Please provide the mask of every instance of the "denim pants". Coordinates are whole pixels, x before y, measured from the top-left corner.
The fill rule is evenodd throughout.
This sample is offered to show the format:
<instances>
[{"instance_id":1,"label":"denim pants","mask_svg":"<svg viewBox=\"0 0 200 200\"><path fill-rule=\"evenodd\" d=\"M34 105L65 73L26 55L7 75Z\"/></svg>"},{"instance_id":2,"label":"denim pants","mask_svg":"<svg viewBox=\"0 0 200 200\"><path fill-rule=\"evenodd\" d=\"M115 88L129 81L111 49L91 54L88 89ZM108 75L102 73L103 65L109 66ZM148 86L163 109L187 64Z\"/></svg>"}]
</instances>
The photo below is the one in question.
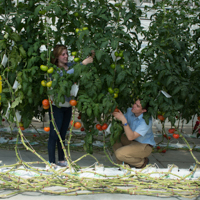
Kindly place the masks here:
<instances>
[{"instance_id":1,"label":"denim pants","mask_svg":"<svg viewBox=\"0 0 200 200\"><path fill-rule=\"evenodd\" d=\"M65 145L65 137L68 129L72 114L72 107L63 107L59 108L53 105L53 114L55 122L56 125L59 132L64 145ZM55 156L56 145L57 143L58 157L58 161L63 161L64 159L64 153L58 136L55 130L51 120L51 112L49 109L50 128L49 138L48 143L48 148L49 162L52 163L56 163Z\"/></svg>"}]
</instances>

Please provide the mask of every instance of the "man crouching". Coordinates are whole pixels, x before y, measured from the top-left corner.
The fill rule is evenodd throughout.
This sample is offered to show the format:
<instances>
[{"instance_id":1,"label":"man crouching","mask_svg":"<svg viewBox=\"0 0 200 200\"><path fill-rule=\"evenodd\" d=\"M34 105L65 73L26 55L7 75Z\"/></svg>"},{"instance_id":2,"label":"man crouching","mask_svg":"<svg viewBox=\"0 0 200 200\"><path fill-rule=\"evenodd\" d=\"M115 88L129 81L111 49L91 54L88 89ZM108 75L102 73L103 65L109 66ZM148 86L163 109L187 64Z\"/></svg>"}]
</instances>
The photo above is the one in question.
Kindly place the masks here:
<instances>
[{"instance_id":1,"label":"man crouching","mask_svg":"<svg viewBox=\"0 0 200 200\"><path fill-rule=\"evenodd\" d=\"M151 154L153 148L156 144L154 140L154 137L152 129L152 118L149 119L149 123L148 126L143 118L143 113L147 112L147 107L143 108L140 102L140 100L138 100L133 104L132 108L128 108L126 113L124 115L119 109L119 112L113 112L113 116L122 122L124 129L124 133L121 137L120 142L116 142L113 146L113 148L116 158L118 164L122 164L123 162L126 164L130 165L130 167L140 168L144 168L149 162L148 156Z\"/></svg>"}]
</instances>

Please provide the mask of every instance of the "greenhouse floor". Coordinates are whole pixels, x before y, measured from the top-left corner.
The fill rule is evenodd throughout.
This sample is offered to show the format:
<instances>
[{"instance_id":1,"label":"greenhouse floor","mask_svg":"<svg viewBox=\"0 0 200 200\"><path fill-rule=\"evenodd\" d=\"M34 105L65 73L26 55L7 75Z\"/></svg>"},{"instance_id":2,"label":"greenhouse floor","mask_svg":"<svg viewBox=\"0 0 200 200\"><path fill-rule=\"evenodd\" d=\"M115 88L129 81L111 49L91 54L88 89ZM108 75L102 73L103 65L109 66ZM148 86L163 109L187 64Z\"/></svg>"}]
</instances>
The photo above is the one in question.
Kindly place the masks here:
<instances>
[{"instance_id":1,"label":"greenhouse floor","mask_svg":"<svg viewBox=\"0 0 200 200\"><path fill-rule=\"evenodd\" d=\"M177 200L177 199L181 200L188 199L181 197L161 197L142 195L116 194L112 194L108 193L104 194L87 195L69 196L46 194L38 192L26 192L12 196L6 197L6 199L13 200L27 200L31 200L37 198L37 200L49 200L57 198L60 200L64 199L71 200L85 200L83 199L92 200L103 200L116 199L120 200L139 199L147 199L151 200L156 199L160 200L162 199ZM151 154L149 158L150 162L148 163L155 166L159 169L166 169L170 168L173 164L181 170L189 170L195 165L195 161L192 156L190 151L183 149L175 149L171 148L166 151L166 153L161 153L156 151ZM16 163L17 159L16 154L14 150L10 150L0 149L0 157L1 165L11 165ZM102 149L102 152L94 152L93 156L98 160L100 164L103 164L106 170L106 167L110 168L115 167L108 159ZM30 162L41 161L38 157L31 152L23 150L19 150L18 152L21 159L26 162ZM190 137L190 134L187 134L190 129L188 125L183 128L183 133L184 133L189 143L192 147L196 144L197 148L200 143L200 138ZM96 161L93 157L87 156L76 163L83 168L86 167L93 166ZM82 151L77 151L73 149L71 152L71 160L76 160L86 154ZM44 127L48 122L38 122L37 120L33 120L33 124L38 128ZM154 126L155 138L156 142L160 142L161 137L157 129ZM186 143L182 140L176 140L172 138L170 143L180 145ZM192 151L193 155L197 158L198 162L200 159L200 151L198 150L196 151ZM6 190L0 190L0 195L9 193L12 191ZM39 153L44 159L48 161L48 154ZM115 161L114 155L111 153L109 153L110 159ZM198 197L193 198L191 199L200 200L200 194ZM198 166L197 170L200 177L200 169ZM44 164L41 166L45 168L47 166ZM167 126L165 126L165 127L167 131Z\"/></svg>"}]
</instances>

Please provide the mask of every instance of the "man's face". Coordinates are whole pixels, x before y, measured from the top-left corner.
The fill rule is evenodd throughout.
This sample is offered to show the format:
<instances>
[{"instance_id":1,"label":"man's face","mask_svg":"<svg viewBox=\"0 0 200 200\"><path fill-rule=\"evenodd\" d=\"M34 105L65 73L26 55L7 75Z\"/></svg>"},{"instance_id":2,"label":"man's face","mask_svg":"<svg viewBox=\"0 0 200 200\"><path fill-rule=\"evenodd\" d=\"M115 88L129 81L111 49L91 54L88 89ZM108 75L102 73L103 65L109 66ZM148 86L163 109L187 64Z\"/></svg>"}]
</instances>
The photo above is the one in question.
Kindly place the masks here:
<instances>
[{"instance_id":1,"label":"man's face","mask_svg":"<svg viewBox=\"0 0 200 200\"><path fill-rule=\"evenodd\" d=\"M134 103L136 104L133 104L131 112L132 111L135 115L136 117L142 114L142 113L146 112L146 109L143 109L141 104L140 101L141 100L138 100Z\"/></svg>"}]
</instances>

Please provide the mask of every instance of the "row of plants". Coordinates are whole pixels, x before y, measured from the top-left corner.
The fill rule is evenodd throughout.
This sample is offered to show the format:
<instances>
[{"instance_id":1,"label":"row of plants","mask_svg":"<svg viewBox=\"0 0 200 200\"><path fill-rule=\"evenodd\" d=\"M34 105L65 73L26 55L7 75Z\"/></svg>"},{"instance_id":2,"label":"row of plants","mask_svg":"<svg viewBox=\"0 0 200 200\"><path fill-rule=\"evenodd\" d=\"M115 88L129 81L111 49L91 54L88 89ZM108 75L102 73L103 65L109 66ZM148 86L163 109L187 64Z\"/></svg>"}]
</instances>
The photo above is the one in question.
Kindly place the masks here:
<instances>
[{"instance_id":1,"label":"row of plants","mask_svg":"<svg viewBox=\"0 0 200 200\"><path fill-rule=\"evenodd\" d=\"M144 117L147 122L150 116L157 118L158 114L169 120L173 127L178 119L189 121L195 116L200 115L199 82L198 75L200 71L199 56L199 4L198 0L193 0L193 8L190 1L163 1L156 4L152 7L139 8L132 0L110 2L106 0L94 1L85 0L79 1L70 0L66 2L58 1L43 2L38 0L18 2L0 0L0 47L2 87L1 100L1 119L6 116L7 120L11 122L16 122L15 114L19 110L24 129L29 126L33 117L42 118L47 109L42 106L42 101L53 95L58 95L54 103L64 102L64 96L70 96L71 87L75 83L79 83L78 96L73 98L78 101L77 106L86 132L85 143L86 152L92 153L92 146L93 136L98 134L98 129L95 128L96 124L102 125L112 123L112 133L110 137L110 144L112 144L119 138L122 131L121 125L113 119L112 113L117 106L123 113L137 98L141 98L143 107L148 102L151 106ZM64 70L62 78L56 72L58 68L50 63L51 51L57 43L65 44L77 63L74 67L76 73L68 75ZM140 18L145 16L150 11L155 13L151 16L151 22L147 31L142 27ZM93 63L85 66L78 63L89 55L93 49L96 55ZM166 91L172 98L166 98L161 91ZM145 48L141 48L143 39L148 42ZM15 81L19 82L17 88L13 89ZM9 59L4 67L5 55ZM147 66L146 71L141 70L143 65ZM18 127L20 123L16 121Z\"/></svg>"}]
</instances>

